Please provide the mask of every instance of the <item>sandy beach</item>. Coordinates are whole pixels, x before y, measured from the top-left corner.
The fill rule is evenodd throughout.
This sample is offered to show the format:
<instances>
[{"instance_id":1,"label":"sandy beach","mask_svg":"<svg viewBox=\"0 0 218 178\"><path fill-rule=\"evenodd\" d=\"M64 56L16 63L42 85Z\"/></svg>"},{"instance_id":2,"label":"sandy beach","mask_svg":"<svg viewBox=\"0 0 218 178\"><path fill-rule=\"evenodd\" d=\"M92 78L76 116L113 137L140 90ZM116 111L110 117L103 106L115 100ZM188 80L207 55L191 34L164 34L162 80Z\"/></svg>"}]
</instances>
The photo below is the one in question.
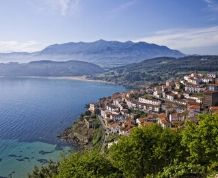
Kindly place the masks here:
<instances>
[{"instance_id":1,"label":"sandy beach","mask_svg":"<svg viewBox=\"0 0 218 178\"><path fill-rule=\"evenodd\" d=\"M77 80L81 81L94 82L105 83L109 84L113 84L115 83L101 80L88 79L86 76L50 76L52 77L48 76L18 76L14 78L37 78L46 79L61 80ZM0 76L0 78L7 78L7 76Z\"/></svg>"}]
</instances>

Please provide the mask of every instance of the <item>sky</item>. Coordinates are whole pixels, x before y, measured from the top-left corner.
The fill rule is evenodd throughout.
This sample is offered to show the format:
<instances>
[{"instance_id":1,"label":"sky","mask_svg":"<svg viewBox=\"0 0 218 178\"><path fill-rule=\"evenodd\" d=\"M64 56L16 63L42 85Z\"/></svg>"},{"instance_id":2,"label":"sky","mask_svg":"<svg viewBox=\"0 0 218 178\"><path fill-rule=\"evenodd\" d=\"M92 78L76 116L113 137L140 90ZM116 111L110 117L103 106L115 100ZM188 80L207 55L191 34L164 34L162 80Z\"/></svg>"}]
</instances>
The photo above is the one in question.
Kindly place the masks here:
<instances>
[{"instance_id":1,"label":"sky","mask_svg":"<svg viewBox=\"0 0 218 178\"><path fill-rule=\"evenodd\" d=\"M165 45L173 49L177 49L187 54L218 54L218 0L0 0L0 52L25 51L30 52L40 50L51 44L70 42L76 42L83 41L88 42L100 39L126 41L130 40L135 42L142 41L161 45Z\"/></svg>"}]
</instances>

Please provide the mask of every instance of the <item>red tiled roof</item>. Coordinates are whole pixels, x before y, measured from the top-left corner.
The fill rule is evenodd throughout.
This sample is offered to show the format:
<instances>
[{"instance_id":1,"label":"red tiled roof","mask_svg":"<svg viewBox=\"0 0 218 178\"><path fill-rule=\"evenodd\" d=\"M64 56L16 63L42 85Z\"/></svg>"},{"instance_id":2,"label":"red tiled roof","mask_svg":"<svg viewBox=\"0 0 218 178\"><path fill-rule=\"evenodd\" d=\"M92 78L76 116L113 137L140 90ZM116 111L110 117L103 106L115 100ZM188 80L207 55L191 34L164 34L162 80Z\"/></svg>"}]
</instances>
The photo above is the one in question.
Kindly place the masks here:
<instances>
[{"instance_id":1,"label":"red tiled roof","mask_svg":"<svg viewBox=\"0 0 218 178\"><path fill-rule=\"evenodd\" d=\"M209 108L211 112L213 112L218 113L218 106L212 106Z\"/></svg>"},{"instance_id":2,"label":"red tiled roof","mask_svg":"<svg viewBox=\"0 0 218 178\"><path fill-rule=\"evenodd\" d=\"M195 105L190 105L189 104L188 109L200 109L200 105L193 104Z\"/></svg>"}]
</instances>

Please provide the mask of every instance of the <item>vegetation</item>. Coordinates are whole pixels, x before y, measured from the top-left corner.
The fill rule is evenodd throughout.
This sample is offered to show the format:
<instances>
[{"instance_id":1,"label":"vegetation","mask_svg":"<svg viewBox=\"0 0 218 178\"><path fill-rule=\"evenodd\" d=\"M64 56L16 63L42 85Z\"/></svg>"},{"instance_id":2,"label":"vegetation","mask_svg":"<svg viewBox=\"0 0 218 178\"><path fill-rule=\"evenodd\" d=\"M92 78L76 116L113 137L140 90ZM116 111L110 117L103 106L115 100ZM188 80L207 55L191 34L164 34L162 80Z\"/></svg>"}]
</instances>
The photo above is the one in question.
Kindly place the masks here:
<instances>
[{"instance_id":1,"label":"vegetation","mask_svg":"<svg viewBox=\"0 0 218 178\"><path fill-rule=\"evenodd\" d=\"M58 174L58 169L59 163L50 161L49 162L47 166L42 166L39 170L39 168L35 166L31 174L27 176L30 178L51 178Z\"/></svg>"},{"instance_id":2,"label":"vegetation","mask_svg":"<svg viewBox=\"0 0 218 178\"><path fill-rule=\"evenodd\" d=\"M0 76L11 76L15 77L22 76L44 76L48 77L75 76L87 75L99 73L104 71L102 68L94 64L86 62L78 61L67 61L61 62L51 61L45 60L47 61L37 61L26 63L0 63Z\"/></svg>"},{"instance_id":3,"label":"vegetation","mask_svg":"<svg viewBox=\"0 0 218 178\"><path fill-rule=\"evenodd\" d=\"M103 131L104 132L102 127L98 127L100 128L95 129L93 135L92 141L92 145L95 147L99 147L102 139L103 134L104 135Z\"/></svg>"},{"instance_id":4,"label":"vegetation","mask_svg":"<svg viewBox=\"0 0 218 178\"><path fill-rule=\"evenodd\" d=\"M205 114L199 116L199 123L187 122L184 128L180 130L163 129L163 128L157 125L152 125L140 128L134 128L130 135L121 137L118 143L113 145L111 148L104 153L101 153L97 150L93 150L74 153L68 157L64 158L55 169L53 174L48 174L55 178L81 178L102 177L119 178L123 177L128 178L171 178L192 178L194 177L199 178L214 177L218 172L218 115L213 115ZM38 174L36 171L32 173L32 178ZM40 175L39 177L44 178L46 174L44 176Z\"/></svg>"},{"instance_id":5,"label":"vegetation","mask_svg":"<svg viewBox=\"0 0 218 178\"><path fill-rule=\"evenodd\" d=\"M70 127L66 129L65 130L62 134L58 136L60 138L71 144L71 143L76 144L82 148L87 148L94 147L98 148L102 146L101 145L104 133L104 129L102 128L99 120L97 116L98 115L93 114L89 111L85 111L87 112L81 114L79 119Z\"/></svg>"},{"instance_id":6,"label":"vegetation","mask_svg":"<svg viewBox=\"0 0 218 178\"><path fill-rule=\"evenodd\" d=\"M98 74L92 77L95 79L99 79L117 83L120 84L130 86L141 85L165 81L170 78L174 78L179 77L189 72L195 71L208 72L217 72L218 64L218 56L187 56L185 57L179 58L161 57L142 61L142 62L131 64L113 69L106 72L102 74Z\"/></svg>"},{"instance_id":7,"label":"vegetation","mask_svg":"<svg viewBox=\"0 0 218 178\"><path fill-rule=\"evenodd\" d=\"M100 154L96 151L84 151L86 152L81 152L73 154L69 157L62 161L59 168L59 172L57 176L57 178L102 178L109 177L121 177L122 175L118 168L114 167L110 161L103 155Z\"/></svg>"}]
</instances>

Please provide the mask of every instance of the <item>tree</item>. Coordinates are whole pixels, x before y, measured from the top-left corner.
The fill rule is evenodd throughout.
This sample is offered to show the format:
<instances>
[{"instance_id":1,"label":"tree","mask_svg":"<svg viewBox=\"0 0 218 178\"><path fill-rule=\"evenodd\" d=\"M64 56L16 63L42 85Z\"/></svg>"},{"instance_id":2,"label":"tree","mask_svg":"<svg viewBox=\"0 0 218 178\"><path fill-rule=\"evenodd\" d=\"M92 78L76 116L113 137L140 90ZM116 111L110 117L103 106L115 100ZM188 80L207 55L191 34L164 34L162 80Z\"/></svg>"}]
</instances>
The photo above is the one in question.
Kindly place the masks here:
<instances>
[{"instance_id":1,"label":"tree","mask_svg":"<svg viewBox=\"0 0 218 178\"><path fill-rule=\"evenodd\" d=\"M199 164L203 166L214 165L218 160L218 114L214 115L204 114L199 116L199 120L198 123L191 122L187 122L184 129L182 133L182 145L186 147L189 154L187 161L188 161L194 164Z\"/></svg>"},{"instance_id":2,"label":"tree","mask_svg":"<svg viewBox=\"0 0 218 178\"><path fill-rule=\"evenodd\" d=\"M133 130L131 134L127 137L121 138L119 142L111 147L109 151L109 156L113 164L123 172L125 177L135 177L140 178L144 177L149 174L154 174L163 169L164 166L168 165L181 157L181 150L179 134L173 131L168 129L164 129L157 125L148 126L141 128L137 128Z\"/></svg>"},{"instance_id":3,"label":"tree","mask_svg":"<svg viewBox=\"0 0 218 178\"><path fill-rule=\"evenodd\" d=\"M129 178L143 178L147 177L166 178L197 178L214 177L218 172L218 115L211 115L205 114L199 116L199 120L198 123L189 122L185 123L185 127L180 131L175 131L171 129L165 129L155 124L140 128L133 129L130 135L121 137L118 143L113 145L108 151L107 154L101 154L94 150L77 152L68 156L59 163L51 163L41 169L35 168L29 178L120 178L124 177Z\"/></svg>"},{"instance_id":4,"label":"tree","mask_svg":"<svg viewBox=\"0 0 218 178\"><path fill-rule=\"evenodd\" d=\"M60 163L59 172L57 178L118 178L122 177L122 174L117 168L113 167L111 163L106 159L104 155L102 155L96 151L84 151L86 152L81 152L75 153L71 155L65 159Z\"/></svg>"},{"instance_id":5,"label":"tree","mask_svg":"<svg viewBox=\"0 0 218 178\"><path fill-rule=\"evenodd\" d=\"M205 168L200 165L195 165L185 162L183 163L175 164L165 167L163 171L159 172L158 175L155 176L158 178L205 178L206 176L205 172Z\"/></svg>"},{"instance_id":6,"label":"tree","mask_svg":"<svg viewBox=\"0 0 218 178\"><path fill-rule=\"evenodd\" d=\"M31 174L27 176L30 178L53 178L53 176L57 175L58 171L58 165L60 165L56 162L50 161L49 162L46 166L41 166L43 167L39 168L35 166Z\"/></svg>"}]
</instances>

